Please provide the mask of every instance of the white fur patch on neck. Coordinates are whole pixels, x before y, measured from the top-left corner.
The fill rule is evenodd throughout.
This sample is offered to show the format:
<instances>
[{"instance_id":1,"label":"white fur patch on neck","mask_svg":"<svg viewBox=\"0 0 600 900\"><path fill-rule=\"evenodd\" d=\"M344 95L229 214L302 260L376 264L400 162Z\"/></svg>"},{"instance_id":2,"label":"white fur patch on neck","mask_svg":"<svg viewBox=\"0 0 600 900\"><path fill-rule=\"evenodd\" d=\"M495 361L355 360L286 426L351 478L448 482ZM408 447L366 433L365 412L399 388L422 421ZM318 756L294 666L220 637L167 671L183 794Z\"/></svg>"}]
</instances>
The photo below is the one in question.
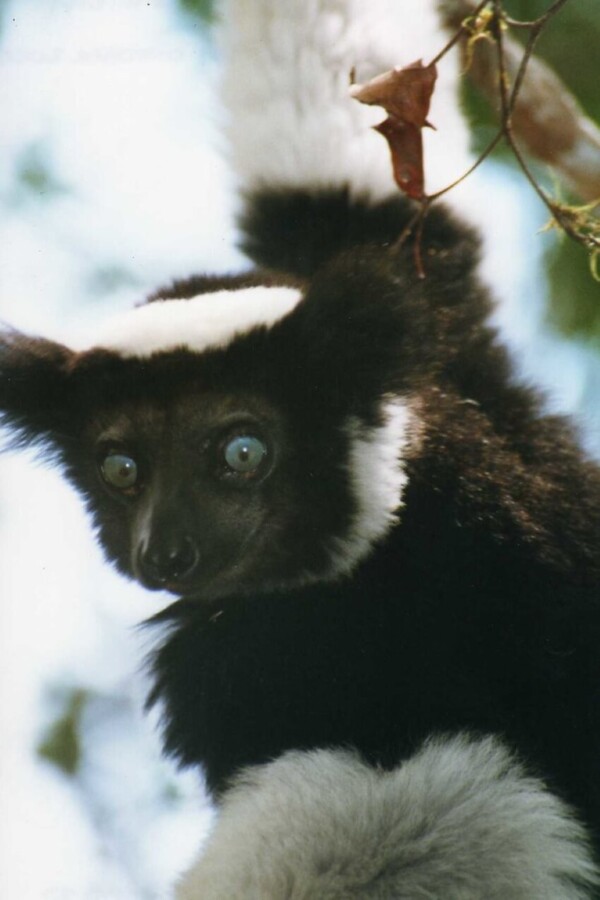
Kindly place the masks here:
<instances>
[{"instance_id":1,"label":"white fur patch on neck","mask_svg":"<svg viewBox=\"0 0 600 900\"><path fill-rule=\"evenodd\" d=\"M373 545L384 537L387 532L398 522L398 515L407 478L404 463L412 432L413 416L406 401L394 397L386 399L382 408L383 424L369 429L355 417L349 420L346 427L350 442L349 473L356 506L356 512L346 535L335 539L332 556L334 570L337 575L347 574L369 553Z\"/></svg>"},{"instance_id":2,"label":"white fur patch on neck","mask_svg":"<svg viewBox=\"0 0 600 900\"><path fill-rule=\"evenodd\" d=\"M234 290L222 290L186 299L159 300L127 311L112 318L78 349L104 348L126 357L146 357L154 353L182 348L198 352L211 348L225 347L235 338L259 326L270 327L293 310L302 298L301 292L296 288L256 286Z\"/></svg>"}]
</instances>

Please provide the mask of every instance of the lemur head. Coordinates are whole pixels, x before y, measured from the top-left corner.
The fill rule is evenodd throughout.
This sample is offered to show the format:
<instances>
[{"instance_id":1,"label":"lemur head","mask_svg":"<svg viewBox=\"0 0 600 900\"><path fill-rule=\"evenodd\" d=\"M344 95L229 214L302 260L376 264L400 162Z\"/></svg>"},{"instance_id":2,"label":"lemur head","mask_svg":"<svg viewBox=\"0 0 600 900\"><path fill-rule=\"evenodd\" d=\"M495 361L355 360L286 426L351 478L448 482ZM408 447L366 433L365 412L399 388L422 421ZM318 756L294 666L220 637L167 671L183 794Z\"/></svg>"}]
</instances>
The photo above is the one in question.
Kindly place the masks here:
<instances>
[{"instance_id":1,"label":"lemur head","mask_svg":"<svg viewBox=\"0 0 600 900\"><path fill-rule=\"evenodd\" d=\"M42 444L83 496L106 554L120 570L150 588L165 588L180 596L214 599L232 594L338 576L351 570L395 524L406 478L404 461L411 448L412 398L433 363L428 357L433 327L419 311L423 292L416 277L403 284L394 268L383 266L376 254L364 251L324 268L309 285L287 284L267 278L196 279L176 285L149 303L124 314L82 350L8 331L0 345L0 410L22 444Z\"/></svg>"},{"instance_id":2,"label":"lemur head","mask_svg":"<svg viewBox=\"0 0 600 900\"><path fill-rule=\"evenodd\" d=\"M118 568L150 588L165 588L181 596L209 598L338 576L350 570L394 524L405 480L403 453L410 440L410 395L416 379L408 341L403 355L406 317L386 296L392 288L367 260L347 279L334 267L307 287L258 278L198 279L177 285L161 297L118 318L83 351L13 332L4 333L0 350L0 410L22 444L42 444L83 496L105 552Z\"/></svg>"}]
</instances>

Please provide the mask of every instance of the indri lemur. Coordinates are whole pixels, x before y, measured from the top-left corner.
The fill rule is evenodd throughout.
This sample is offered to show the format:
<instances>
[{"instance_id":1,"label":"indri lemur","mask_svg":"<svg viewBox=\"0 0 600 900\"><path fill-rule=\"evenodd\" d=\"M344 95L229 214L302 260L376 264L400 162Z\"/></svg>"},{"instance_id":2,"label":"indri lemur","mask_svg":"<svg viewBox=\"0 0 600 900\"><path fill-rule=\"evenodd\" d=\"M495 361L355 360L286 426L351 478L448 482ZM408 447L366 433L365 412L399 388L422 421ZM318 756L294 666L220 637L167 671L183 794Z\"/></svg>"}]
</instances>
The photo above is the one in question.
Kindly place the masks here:
<instances>
[{"instance_id":1,"label":"indri lemur","mask_svg":"<svg viewBox=\"0 0 600 900\"><path fill-rule=\"evenodd\" d=\"M350 66L390 52L369 18L378 12L386 28L401 35L407 5L378 0L366 11L353 1L316 3L231 0L228 11L230 65L226 94L233 121L234 161L242 182L241 242L257 268L240 276L196 277L176 282L112 323L83 350L5 330L0 351L0 409L22 444L41 444L84 499L105 554L125 575L174 594L174 603L157 618L171 627L154 659L152 701L163 703L165 750L186 765L200 765L225 810L206 855L181 889L181 897L309 897L572 898L593 896L594 867L586 841L595 842L600 824L600 474L578 449L567 421L541 415L537 395L514 381L508 359L488 321L491 300L477 273L479 249L475 232L442 206L431 208L420 241L427 277L418 276L412 239L397 241L413 211L390 187L385 149L369 155L372 140L344 88ZM426 51L405 45L405 62ZM245 769L244 780L230 790L231 779Z\"/></svg>"}]
</instances>

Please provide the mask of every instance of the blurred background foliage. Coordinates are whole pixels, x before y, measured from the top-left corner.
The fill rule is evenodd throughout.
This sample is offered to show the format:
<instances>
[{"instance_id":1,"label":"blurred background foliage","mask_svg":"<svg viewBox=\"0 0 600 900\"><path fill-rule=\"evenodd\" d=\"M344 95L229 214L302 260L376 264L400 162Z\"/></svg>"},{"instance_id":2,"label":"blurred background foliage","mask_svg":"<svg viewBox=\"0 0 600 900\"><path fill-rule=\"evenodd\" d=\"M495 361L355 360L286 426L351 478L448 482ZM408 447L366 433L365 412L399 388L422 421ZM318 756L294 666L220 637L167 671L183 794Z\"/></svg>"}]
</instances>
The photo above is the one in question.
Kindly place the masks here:
<instances>
[{"instance_id":1,"label":"blurred background foliage","mask_svg":"<svg viewBox=\"0 0 600 900\"><path fill-rule=\"evenodd\" d=\"M600 123L600 0L570 0L549 22L538 41L536 53L552 67L575 96L588 116ZM592 342L600 350L600 283L592 278L587 251L553 229L546 244L546 270L548 278L548 319L551 325L569 337L581 337ZM465 103L472 126L475 152L480 152L490 141L496 129L497 118L487 102L464 80ZM521 20L533 20L549 8L550 0L505 0L504 8L511 17ZM535 175L548 191L562 200L575 203L581 202L579 198L570 195L546 167L534 166ZM496 158L506 165L518 168L508 148L502 147L496 151ZM524 39L527 33L515 28L510 34L517 39Z\"/></svg>"},{"instance_id":2,"label":"blurred background foliage","mask_svg":"<svg viewBox=\"0 0 600 900\"><path fill-rule=\"evenodd\" d=\"M600 45L600 3L596 0L570 0L549 23L538 42L536 53L547 61L560 75L563 81L576 95L589 115L596 120L600 120L600 93L599 89L600 65L599 51ZM523 20L531 20L544 13L550 4L548 0L505 0L504 7L512 17Z\"/></svg>"},{"instance_id":3,"label":"blurred background foliage","mask_svg":"<svg viewBox=\"0 0 600 900\"><path fill-rule=\"evenodd\" d=\"M73 776L77 773L82 758L81 737L81 720L84 709L89 700L88 692L79 688L64 691L60 701L62 712L51 722L37 748L39 756L51 763L68 775Z\"/></svg>"},{"instance_id":4,"label":"blurred background foliage","mask_svg":"<svg viewBox=\"0 0 600 900\"><path fill-rule=\"evenodd\" d=\"M209 24L213 22L215 17L215 5L214 0L179 0L180 5L186 13L195 18L199 24Z\"/></svg>"}]
</instances>

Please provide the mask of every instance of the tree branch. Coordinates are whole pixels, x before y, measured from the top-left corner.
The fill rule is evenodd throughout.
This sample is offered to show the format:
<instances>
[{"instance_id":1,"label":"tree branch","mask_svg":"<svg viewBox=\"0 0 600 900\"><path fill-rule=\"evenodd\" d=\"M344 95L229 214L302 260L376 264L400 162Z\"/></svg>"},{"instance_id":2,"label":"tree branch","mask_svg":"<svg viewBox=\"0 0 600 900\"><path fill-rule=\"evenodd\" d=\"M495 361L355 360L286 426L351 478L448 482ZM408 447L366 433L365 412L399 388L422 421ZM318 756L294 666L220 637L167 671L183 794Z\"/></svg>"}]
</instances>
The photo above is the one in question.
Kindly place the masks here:
<instances>
[{"instance_id":1,"label":"tree branch","mask_svg":"<svg viewBox=\"0 0 600 900\"><path fill-rule=\"evenodd\" d=\"M600 128L585 114L576 100L559 78L546 64L532 55L533 48L543 28L568 0L556 0L541 17L531 22L518 22L503 16L504 21L511 26L527 27L530 33L525 48L505 34L500 35L503 49L503 65L508 83L512 85L507 111L513 138L531 155L554 168L567 185L585 202L600 200ZM450 28L460 30L460 46L465 64L470 59L469 75L473 83L497 106L499 102L497 41L480 40L468 46L468 35L462 25L466 17L474 15L481 7L466 0L445 0L440 6L445 24Z\"/></svg>"}]
</instances>

